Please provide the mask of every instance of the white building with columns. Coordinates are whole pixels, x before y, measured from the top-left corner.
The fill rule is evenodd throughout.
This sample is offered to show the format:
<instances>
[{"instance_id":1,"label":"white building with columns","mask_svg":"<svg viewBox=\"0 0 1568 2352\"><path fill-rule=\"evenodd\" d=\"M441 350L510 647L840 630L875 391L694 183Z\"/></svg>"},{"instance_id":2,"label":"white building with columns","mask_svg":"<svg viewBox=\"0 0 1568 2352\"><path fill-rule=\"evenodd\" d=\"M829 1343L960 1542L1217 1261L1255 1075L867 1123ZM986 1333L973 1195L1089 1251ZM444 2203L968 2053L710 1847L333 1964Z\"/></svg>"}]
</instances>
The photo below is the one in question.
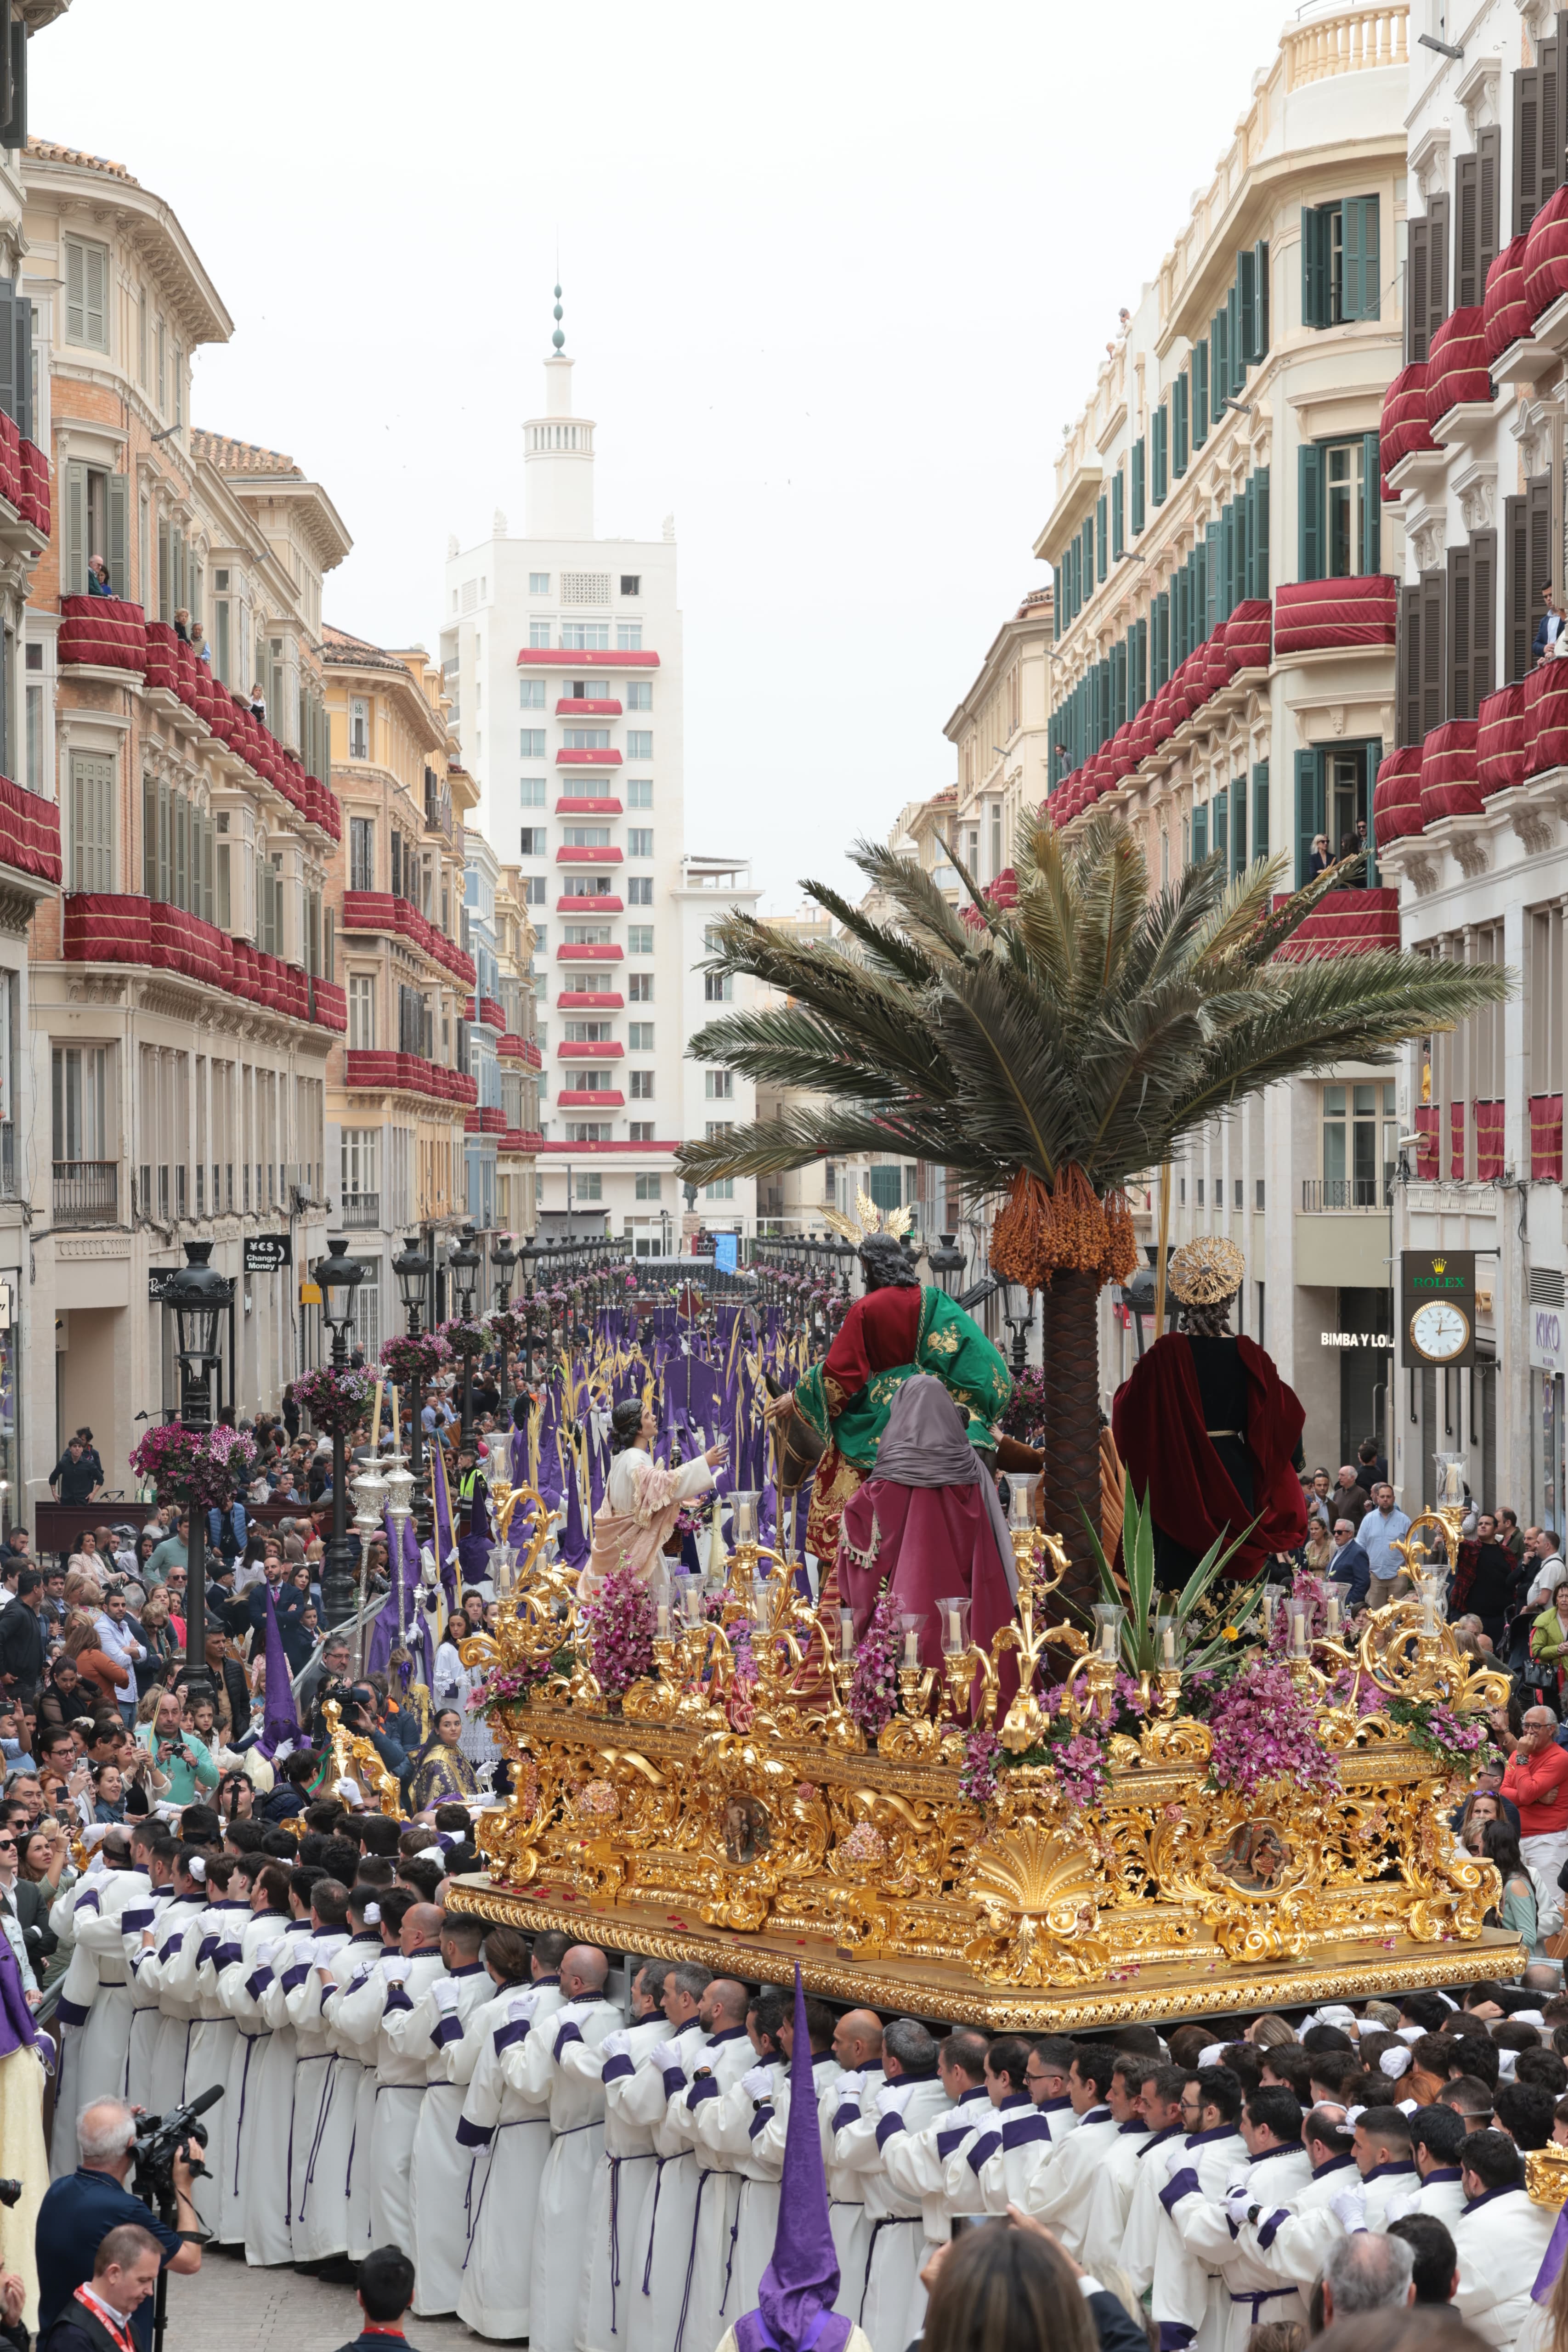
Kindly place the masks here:
<instances>
[{"instance_id":1,"label":"white building with columns","mask_svg":"<svg viewBox=\"0 0 1568 2352\"><path fill-rule=\"evenodd\" d=\"M518 866L536 930L541 1075L541 1234L600 1213L643 1255L668 1246L684 1213L673 1156L680 1139L753 1117L753 1088L738 1076L686 1065L685 1044L709 1009L703 941L723 909L757 903L744 860L686 856L683 803L683 658L673 517L656 541L595 535L594 421L576 413L557 291L552 355L545 360L543 411L523 424L525 530L515 538L499 511L489 537L466 549L449 545L440 652L466 758L482 793L475 819L502 865ZM700 1196L694 1213L711 1226L752 1230L756 1186L741 1179Z\"/></svg>"}]
</instances>

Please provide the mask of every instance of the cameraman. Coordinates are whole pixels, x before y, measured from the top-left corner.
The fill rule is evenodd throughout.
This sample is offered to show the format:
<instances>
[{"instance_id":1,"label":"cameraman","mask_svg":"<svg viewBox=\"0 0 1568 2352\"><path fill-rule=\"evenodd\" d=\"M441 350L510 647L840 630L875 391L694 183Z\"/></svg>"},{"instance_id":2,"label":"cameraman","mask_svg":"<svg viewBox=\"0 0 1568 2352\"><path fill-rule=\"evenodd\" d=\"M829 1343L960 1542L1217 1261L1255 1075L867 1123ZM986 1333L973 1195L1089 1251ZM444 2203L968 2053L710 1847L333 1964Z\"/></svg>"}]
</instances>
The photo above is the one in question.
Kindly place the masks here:
<instances>
[{"instance_id":1,"label":"cameraman","mask_svg":"<svg viewBox=\"0 0 1568 2352\"><path fill-rule=\"evenodd\" d=\"M123 2186L132 2167L136 2120L132 2107L117 2099L100 2099L82 2110L78 2126L79 2164L74 2174L53 2180L40 2203L36 2230L36 2252L39 2280L38 2333L42 2338L72 2299L78 2286L90 2282L98 2248L109 2232L130 2223L145 2231L160 2244L163 2266L184 2275L201 2270L202 2246L190 2241L204 2234L191 2197L191 2168L184 2153L174 2160L173 2177L177 2197L177 2231L172 2230ZM151 2345L153 2302L149 2298L137 2309L132 2329L143 2352Z\"/></svg>"}]
</instances>

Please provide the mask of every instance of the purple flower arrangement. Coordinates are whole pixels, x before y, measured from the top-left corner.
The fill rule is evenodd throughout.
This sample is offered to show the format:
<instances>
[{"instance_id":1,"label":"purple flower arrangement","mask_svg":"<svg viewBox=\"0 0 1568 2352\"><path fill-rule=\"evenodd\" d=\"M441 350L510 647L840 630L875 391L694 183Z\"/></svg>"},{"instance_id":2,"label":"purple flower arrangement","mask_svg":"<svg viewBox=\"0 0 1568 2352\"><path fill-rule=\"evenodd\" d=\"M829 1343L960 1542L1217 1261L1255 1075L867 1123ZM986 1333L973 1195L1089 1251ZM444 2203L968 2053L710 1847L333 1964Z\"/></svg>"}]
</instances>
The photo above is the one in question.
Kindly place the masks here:
<instances>
[{"instance_id":1,"label":"purple flower arrangement","mask_svg":"<svg viewBox=\"0 0 1568 2352\"><path fill-rule=\"evenodd\" d=\"M374 1376L365 1370L330 1368L308 1371L297 1377L294 1383L295 1401L308 1412L316 1430L325 1434L350 1437L371 1409L376 1382Z\"/></svg>"},{"instance_id":2,"label":"purple flower arrangement","mask_svg":"<svg viewBox=\"0 0 1568 2352\"><path fill-rule=\"evenodd\" d=\"M875 1738L890 1722L897 1710L898 1693L897 1672L899 1651L899 1607L895 1596L889 1591L879 1597L864 1637L859 1643L845 1709L867 1738Z\"/></svg>"},{"instance_id":3,"label":"purple flower arrangement","mask_svg":"<svg viewBox=\"0 0 1568 2352\"><path fill-rule=\"evenodd\" d=\"M984 1808L994 1802L999 1793L999 1776L1003 1752L999 1738L995 1731L975 1726L967 1732L959 1779L960 1792L967 1801Z\"/></svg>"},{"instance_id":4,"label":"purple flower arrangement","mask_svg":"<svg viewBox=\"0 0 1568 2352\"><path fill-rule=\"evenodd\" d=\"M1450 1774L1468 1779L1483 1764L1495 1760L1488 1726L1481 1717L1461 1717L1441 1700L1393 1698L1384 1709L1390 1721L1404 1730L1412 1744L1438 1759Z\"/></svg>"},{"instance_id":5,"label":"purple flower arrangement","mask_svg":"<svg viewBox=\"0 0 1568 2352\"><path fill-rule=\"evenodd\" d=\"M442 1365L450 1360L451 1350L440 1332L435 1331L418 1337L400 1336L387 1340L382 1349L380 1360L384 1378L402 1391L418 1391L431 1381Z\"/></svg>"},{"instance_id":6,"label":"purple flower arrangement","mask_svg":"<svg viewBox=\"0 0 1568 2352\"><path fill-rule=\"evenodd\" d=\"M621 1698L636 1681L651 1675L655 1669L654 1641L657 1619L650 1590L635 1570L624 1561L607 1575L598 1594L581 1608L578 1615L586 1637L587 1664L605 1697Z\"/></svg>"},{"instance_id":7,"label":"purple flower arrangement","mask_svg":"<svg viewBox=\"0 0 1568 2352\"><path fill-rule=\"evenodd\" d=\"M1315 1710L1299 1692L1285 1665L1258 1659L1250 1663L1215 1694L1207 1713L1212 1744L1210 1776L1213 1786L1253 1799L1271 1781L1288 1778L1302 1788L1326 1796L1340 1786L1337 1758L1320 1741Z\"/></svg>"}]
</instances>

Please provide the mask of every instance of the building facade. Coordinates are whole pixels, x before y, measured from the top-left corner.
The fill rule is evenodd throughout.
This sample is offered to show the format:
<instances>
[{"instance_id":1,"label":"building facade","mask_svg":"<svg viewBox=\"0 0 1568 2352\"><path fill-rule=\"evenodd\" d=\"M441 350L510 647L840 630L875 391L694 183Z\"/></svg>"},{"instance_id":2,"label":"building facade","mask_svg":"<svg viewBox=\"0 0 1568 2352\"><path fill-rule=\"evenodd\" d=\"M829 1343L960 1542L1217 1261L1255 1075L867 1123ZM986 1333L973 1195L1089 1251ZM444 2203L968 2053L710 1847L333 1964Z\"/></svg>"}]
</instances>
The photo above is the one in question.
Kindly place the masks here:
<instances>
[{"instance_id":1,"label":"building facade","mask_svg":"<svg viewBox=\"0 0 1568 2352\"><path fill-rule=\"evenodd\" d=\"M685 960L724 905L755 904L744 867L724 859L689 859L684 844L682 642L673 519L657 541L596 537L594 498L595 423L573 408L572 369L559 326L545 370L543 413L524 424L525 532L514 539L499 513L488 540L448 554L441 658L463 744L480 790L477 823L498 866L513 866L535 933L534 971L540 983L540 1213L546 1227L585 1211L649 1251L678 1206L675 1151L684 1136L752 1116L752 1090L736 1076L687 1069L684 1047L705 1006L705 977ZM699 1217L751 1230L755 1184L734 1179L697 1203Z\"/></svg>"},{"instance_id":2,"label":"building facade","mask_svg":"<svg viewBox=\"0 0 1568 2352\"><path fill-rule=\"evenodd\" d=\"M470 1213L466 1126L479 1101L470 1009L477 978L465 906L465 824L476 797L471 779L454 762L441 673L421 648L391 651L328 626L321 646L342 835L328 877L328 912L345 1002L346 1027L327 1058L327 1164L338 1229L349 1234L366 1276L355 1297L355 1338L369 1357L405 1325L392 1262L409 1232L418 1232L437 1262L440 1308L440 1241Z\"/></svg>"},{"instance_id":3,"label":"building facade","mask_svg":"<svg viewBox=\"0 0 1568 2352\"><path fill-rule=\"evenodd\" d=\"M1256 85L1233 143L1100 367L1093 396L1067 432L1057 467L1058 497L1035 549L1051 562L1057 591L1051 812L1068 827L1103 801L1140 831L1153 887L1172 887L1188 863L1218 853L1235 871L1266 854L1285 858L1284 883L1306 881L1320 835L1339 851L1369 841L1375 778L1394 730L1396 591L1404 557L1400 514L1381 505L1378 436L1384 392L1404 361L1401 267L1405 205L1406 12L1401 7L1342 7L1296 19ZM1201 1232L1227 1234L1247 1257L1240 1327L1267 1346L1305 1404L1308 1458L1338 1464L1392 1417L1387 1353L1339 1341L1388 1331L1389 1188L1400 1118L1397 1084L1386 1070L1350 1068L1275 1090L1201 1135L1172 1170L1171 1241ZM1369 859L1361 889L1338 895L1301 935L1304 952L1394 941L1396 899ZM1134 1336L1108 1298L1101 1348L1106 1399L1131 1365ZM1152 1248L1161 1208L1156 1182L1140 1203L1142 1237Z\"/></svg>"},{"instance_id":4,"label":"building facade","mask_svg":"<svg viewBox=\"0 0 1568 2352\"><path fill-rule=\"evenodd\" d=\"M331 975L322 894L340 821L331 792L318 651L321 580L350 545L330 498L290 458L190 426L190 354L229 333L228 315L170 208L118 165L32 141L24 158L25 233L56 485L52 537L30 585L26 676L40 684L38 761L57 783L61 820L64 894L38 906L31 929L29 1041L40 1108L27 1175L34 1337L53 1330L54 1392L24 1444L26 1496L39 1498L63 1430L91 1423L110 1488L126 1486L134 1409L155 1414L176 1397L172 1339L159 1294L187 1238L210 1238L215 1266L237 1279L222 1399L243 1412L277 1396L314 1347L298 1305L297 1273L326 1238L325 1067L345 1006ZM84 594L93 557L107 564L110 597ZM269 1238L269 1269L247 1261L257 1237Z\"/></svg>"},{"instance_id":5,"label":"building facade","mask_svg":"<svg viewBox=\"0 0 1568 2352\"><path fill-rule=\"evenodd\" d=\"M1510 1001L1411 1051L1402 1082L1410 1139L1392 1190L1393 1253L1476 1252L1472 1344L1454 1364L1415 1360L1404 1316L1398 1321L1396 1445L1406 1459L1406 1486L1431 1475L1434 1452L1460 1453L1475 1496L1563 1528L1568 1268L1563 1181L1563 919L1568 899L1568 662L1536 662L1545 587L1563 594L1564 393L1568 369L1568 120L1563 93L1568 15L1494 0L1467 18L1458 58L1424 45L1411 48L1406 364L1385 404L1382 447L1386 508L1404 521L1397 747L1384 763L1377 822L1380 868L1398 890L1403 941L1436 956L1509 965L1517 981Z\"/></svg>"}]
</instances>

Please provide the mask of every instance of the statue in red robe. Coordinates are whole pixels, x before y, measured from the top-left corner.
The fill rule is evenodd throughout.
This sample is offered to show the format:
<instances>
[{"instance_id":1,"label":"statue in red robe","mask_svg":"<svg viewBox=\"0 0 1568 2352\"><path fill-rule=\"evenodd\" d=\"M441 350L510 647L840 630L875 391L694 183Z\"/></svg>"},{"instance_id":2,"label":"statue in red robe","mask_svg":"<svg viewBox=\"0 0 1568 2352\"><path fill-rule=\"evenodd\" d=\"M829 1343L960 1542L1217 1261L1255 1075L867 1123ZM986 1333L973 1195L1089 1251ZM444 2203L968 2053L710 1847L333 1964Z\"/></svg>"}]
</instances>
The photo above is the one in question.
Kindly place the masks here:
<instances>
[{"instance_id":1,"label":"statue in red robe","mask_svg":"<svg viewBox=\"0 0 1568 2352\"><path fill-rule=\"evenodd\" d=\"M1181 1306L1181 1329L1157 1338L1118 1393L1112 1408L1112 1434L1136 1495L1149 1495L1154 1527L1156 1583L1164 1591L1179 1590L1214 1543L1228 1544L1250 1529L1225 1569L1226 1577L1242 1581L1258 1574L1270 1556L1294 1550L1306 1538L1306 1505L1297 1471L1305 1412L1293 1391L1280 1381L1272 1360L1254 1340L1229 1332L1229 1314L1246 1264L1235 1244L1203 1236L1173 1254L1168 1284Z\"/></svg>"}]
</instances>

